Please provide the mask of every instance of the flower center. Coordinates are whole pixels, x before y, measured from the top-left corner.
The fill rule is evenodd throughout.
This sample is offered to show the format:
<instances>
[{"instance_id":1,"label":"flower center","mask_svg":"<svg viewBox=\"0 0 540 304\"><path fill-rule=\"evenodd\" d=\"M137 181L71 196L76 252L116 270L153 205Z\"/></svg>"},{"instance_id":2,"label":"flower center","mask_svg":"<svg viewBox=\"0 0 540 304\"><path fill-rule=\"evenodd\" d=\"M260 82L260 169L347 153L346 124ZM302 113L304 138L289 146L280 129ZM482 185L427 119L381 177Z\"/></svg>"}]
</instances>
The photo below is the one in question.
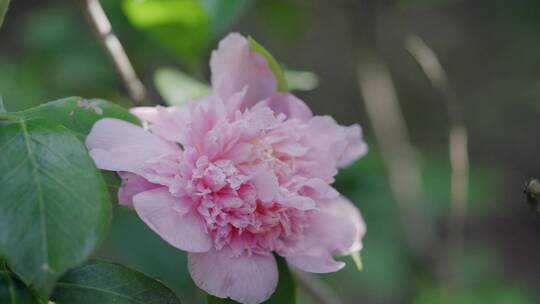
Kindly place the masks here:
<instances>
[{"instance_id":1,"label":"flower center","mask_svg":"<svg viewBox=\"0 0 540 304\"><path fill-rule=\"evenodd\" d=\"M303 230L305 216L303 211L283 206L277 202L263 202L258 199L256 187L251 181L248 175L240 171L231 161L225 160L210 162L204 156L199 158L188 186L193 198L198 201L197 210L204 222L206 230L213 238L215 248L219 250L225 247L231 248L233 253L239 255L245 253L267 254L284 247L285 242L291 242L299 236ZM267 149L265 153L272 154L272 149Z\"/></svg>"}]
</instances>

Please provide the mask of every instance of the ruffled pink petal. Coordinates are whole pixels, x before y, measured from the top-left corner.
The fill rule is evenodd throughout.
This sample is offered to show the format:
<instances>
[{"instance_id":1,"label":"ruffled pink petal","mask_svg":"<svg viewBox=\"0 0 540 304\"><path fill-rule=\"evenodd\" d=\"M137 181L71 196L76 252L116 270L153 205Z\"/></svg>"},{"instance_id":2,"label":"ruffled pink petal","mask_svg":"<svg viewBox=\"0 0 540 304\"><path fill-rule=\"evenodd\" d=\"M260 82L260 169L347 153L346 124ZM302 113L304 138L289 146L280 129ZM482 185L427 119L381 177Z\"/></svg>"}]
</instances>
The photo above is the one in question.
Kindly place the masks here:
<instances>
[{"instance_id":1,"label":"ruffled pink petal","mask_svg":"<svg viewBox=\"0 0 540 304\"><path fill-rule=\"evenodd\" d=\"M277 90L277 82L273 73L269 67L265 58L259 54L251 51L249 45L248 40L244 37L236 33L232 33L225 37L219 44L218 49L212 52L210 63L212 74L211 79L217 95L221 96L225 100L235 93L247 89L244 101L244 107L249 108L259 101L269 97Z\"/></svg>"},{"instance_id":2,"label":"ruffled pink petal","mask_svg":"<svg viewBox=\"0 0 540 304\"><path fill-rule=\"evenodd\" d=\"M129 207L133 207L133 196L137 194L142 192L160 187L161 186L150 182L146 179L138 175L132 173L126 172L118 172L118 174L122 179L122 183L118 191L118 200L120 204Z\"/></svg>"},{"instance_id":3,"label":"ruffled pink petal","mask_svg":"<svg viewBox=\"0 0 540 304\"><path fill-rule=\"evenodd\" d=\"M275 259L272 255L258 255L254 254L250 256L245 255L238 257L232 256L231 252L227 250L215 251L217 250L211 250L205 253L188 253L188 267L191 275L198 287L204 290L208 293L217 297L224 298L228 297L243 304L257 304L266 301L276 289L278 281L278 271Z\"/></svg>"},{"instance_id":4,"label":"ruffled pink petal","mask_svg":"<svg viewBox=\"0 0 540 304\"><path fill-rule=\"evenodd\" d=\"M252 159L253 158L252 154L253 148L254 145L250 143L237 143L237 144L233 146L230 150L222 154L222 158L230 160L234 162L235 163L243 163L248 161Z\"/></svg>"},{"instance_id":5,"label":"ruffled pink petal","mask_svg":"<svg viewBox=\"0 0 540 304\"><path fill-rule=\"evenodd\" d=\"M141 168L150 159L158 158L169 154L182 153L179 147L160 138L146 131L142 128L127 122L121 120L109 118L105 118L96 122L86 140L86 145L97 166L101 169L116 171L123 171L134 172Z\"/></svg>"},{"instance_id":6,"label":"ruffled pink petal","mask_svg":"<svg viewBox=\"0 0 540 304\"><path fill-rule=\"evenodd\" d=\"M297 195L293 195L291 196L279 199L278 202L283 206L289 207L305 211L315 209L316 207L315 201L309 197Z\"/></svg>"},{"instance_id":7,"label":"ruffled pink petal","mask_svg":"<svg viewBox=\"0 0 540 304\"><path fill-rule=\"evenodd\" d=\"M259 199L263 202L269 202L273 200L276 196L278 191L278 180L276 176L270 171L263 170L259 170L259 171L255 173L253 177L251 177L251 181L255 187Z\"/></svg>"},{"instance_id":8,"label":"ruffled pink petal","mask_svg":"<svg viewBox=\"0 0 540 304\"><path fill-rule=\"evenodd\" d=\"M342 197L332 199L322 203L318 212L314 213L308 226L305 232L305 237L298 242L295 246L286 249L282 254L290 264L304 271L319 273L324 273L337 271L344 267L344 262L335 261L332 257L333 254L348 254L360 250L362 246L361 239L365 233L365 225L358 210L349 201Z\"/></svg>"},{"instance_id":9,"label":"ruffled pink petal","mask_svg":"<svg viewBox=\"0 0 540 304\"><path fill-rule=\"evenodd\" d=\"M212 246L212 242L210 236L206 233L201 219L197 212L193 209L190 201L172 196L166 187L156 189L140 193L133 197L134 206L137 213L142 220L155 232L171 245L182 250L190 252L207 252Z\"/></svg>"}]
</instances>

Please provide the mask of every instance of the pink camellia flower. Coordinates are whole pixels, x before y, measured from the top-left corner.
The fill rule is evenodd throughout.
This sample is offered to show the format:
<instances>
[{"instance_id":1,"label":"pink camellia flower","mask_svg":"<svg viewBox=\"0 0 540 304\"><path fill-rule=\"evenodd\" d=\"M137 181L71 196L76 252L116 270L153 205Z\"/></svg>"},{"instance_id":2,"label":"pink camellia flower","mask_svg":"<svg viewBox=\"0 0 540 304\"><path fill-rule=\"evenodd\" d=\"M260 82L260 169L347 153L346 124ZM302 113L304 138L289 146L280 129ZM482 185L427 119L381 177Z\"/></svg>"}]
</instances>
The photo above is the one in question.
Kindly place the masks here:
<instances>
[{"instance_id":1,"label":"pink camellia flower","mask_svg":"<svg viewBox=\"0 0 540 304\"><path fill-rule=\"evenodd\" d=\"M197 286L217 297L233 299L242 303L261 303L269 298L277 287L278 271L274 254L284 257L289 264L301 270L318 273L334 272L344 267L344 263L332 259L334 254L346 255L361 250L365 226L358 210L331 186L338 168L349 164L367 152L358 124L349 127L339 126L330 116L314 116L306 104L291 94L278 92L276 79L263 56L252 51L247 40L238 34L231 34L221 41L211 60L213 95L180 107L150 107L136 108L132 111L147 123L148 130L120 120L102 119L95 124L86 141L90 154L100 169L117 171L123 180L118 194L120 203L134 208L141 219L172 246L188 252L189 271Z\"/></svg>"}]
</instances>

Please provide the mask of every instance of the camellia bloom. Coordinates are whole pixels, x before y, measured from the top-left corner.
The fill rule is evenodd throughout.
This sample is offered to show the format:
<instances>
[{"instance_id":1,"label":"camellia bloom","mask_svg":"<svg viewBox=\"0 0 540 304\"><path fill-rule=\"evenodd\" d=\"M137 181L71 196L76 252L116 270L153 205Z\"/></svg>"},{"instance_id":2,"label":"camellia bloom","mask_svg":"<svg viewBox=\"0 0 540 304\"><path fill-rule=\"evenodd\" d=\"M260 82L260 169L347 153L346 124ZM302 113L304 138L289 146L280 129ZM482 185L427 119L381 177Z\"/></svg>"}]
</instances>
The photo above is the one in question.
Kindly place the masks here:
<instances>
[{"instance_id":1,"label":"camellia bloom","mask_svg":"<svg viewBox=\"0 0 540 304\"><path fill-rule=\"evenodd\" d=\"M221 298L229 297L242 303L260 303L269 298L277 287L278 271L274 254L284 257L289 264L301 270L318 273L335 272L345 265L333 259L334 254L347 255L361 250L365 226L358 210L331 186L338 168L347 165L367 152L358 124L349 127L339 126L330 116L314 116L306 104L291 94L276 91L277 81L265 58L251 49L247 40L238 34L231 34L222 40L211 58L213 95L180 107L144 107L131 110L146 123L148 130L120 120L102 119L95 124L87 139L90 154L100 169L117 171L123 181L118 194L120 203L134 208L141 219L172 246L188 252L189 271L196 284L208 293Z\"/></svg>"}]
</instances>

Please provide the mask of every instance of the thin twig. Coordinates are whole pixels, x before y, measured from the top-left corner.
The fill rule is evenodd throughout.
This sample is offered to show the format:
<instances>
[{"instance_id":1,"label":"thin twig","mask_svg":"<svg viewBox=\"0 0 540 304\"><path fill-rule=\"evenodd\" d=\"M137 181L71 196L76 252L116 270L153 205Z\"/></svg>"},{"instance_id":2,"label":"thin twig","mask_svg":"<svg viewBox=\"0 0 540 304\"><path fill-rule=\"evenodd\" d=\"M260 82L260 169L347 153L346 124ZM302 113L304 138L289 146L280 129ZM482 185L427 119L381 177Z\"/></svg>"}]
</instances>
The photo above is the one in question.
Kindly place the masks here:
<instances>
[{"instance_id":1,"label":"thin twig","mask_svg":"<svg viewBox=\"0 0 540 304\"><path fill-rule=\"evenodd\" d=\"M315 276L315 275L301 271L291 268L291 271L299 286L311 297L315 304L341 304L343 303L335 293L324 283Z\"/></svg>"},{"instance_id":2,"label":"thin twig","mask_svg":"<svg viewBox=\"0 0 540 304\"><path fill-rule=\"evenodd\" d=\"M443 255L447 259L441 259L442 266L451 281L453 280L456 264L456 260L463 249L463 237L467 205L469 177L469 162L467 138L467 131L464 122L462 108L459 100L449 84L448 77L435 52L418 36L410 36L406 41L406 47L421 67L433 86L438 90L446 105L449 117L449 152L451 168L450 195L451 207L448 222L448 237L446 246L441 247L445 251Z\"/></svg>"},{"instance_id":3,"label":"thin twig","mask_svg":"<svg viewBox=\"0 0 540 304\"><path fill-rule=\"evenodd\" d=\"M6 15L9 8L10 0L0 0L0 27L2 26L5 16Z\"/></svg>"},{"instance_id":4,"label":"thin twig","mask_svg":"<svg viewBox=\"0 0 540 304\"><path fill-rule=\"evenodd\" d=\"M377 51L376 40L375 1L369 0L348 0L345 12L352 36L351 40L353 44L356 57L356 72L358 85L382 155L387 167L391 191L400 212L403 226L410 250L419 258L428 258L436 240L427 218L423 212L421 204L423 200L422 179L414 148L409 138L407 126L389 70Z\"/></svg>"},{"instance_id":5,"label":"thin twig","mask_svg":"<svg viewBox=\"0 0 540 304\"><path fill-rule=\"evenodd\" d=\"M87 20L103 50L111 62L115 70L122 82L130 98L135 105L141 105L145 99L146 91L144 86L137 76L135 71L124 49L116 35L113 33L111 24L106 15L99 1L100 0L76 0L80 6Z\"/></svg>"}]
</instances>

